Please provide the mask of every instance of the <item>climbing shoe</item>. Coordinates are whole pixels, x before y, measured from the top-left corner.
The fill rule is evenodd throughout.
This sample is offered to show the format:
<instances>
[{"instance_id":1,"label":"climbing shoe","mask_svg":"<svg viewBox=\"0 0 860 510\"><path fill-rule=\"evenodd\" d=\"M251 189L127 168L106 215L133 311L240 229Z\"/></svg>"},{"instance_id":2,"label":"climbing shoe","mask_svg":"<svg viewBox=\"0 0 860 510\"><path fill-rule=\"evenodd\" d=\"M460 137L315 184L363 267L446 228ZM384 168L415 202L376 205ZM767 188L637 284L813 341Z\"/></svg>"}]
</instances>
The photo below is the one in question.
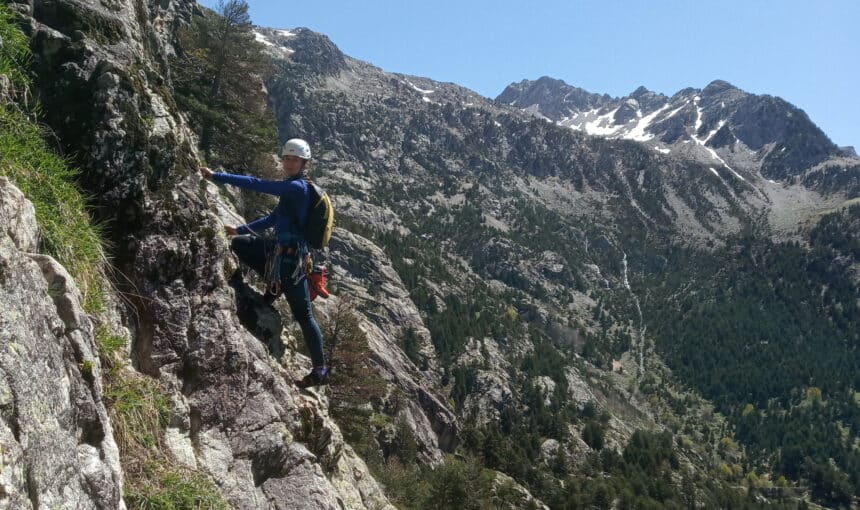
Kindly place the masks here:
<instances>
[{"instance_id":1,"label":"climbing shoe","mask_svg":"<svg viewBox=\"0 0 860 510\"><path fill-rule=\"evenodd\" d=\"M310 373L300 380L296 380L295 383L298 387L303 389L315 386L325 385L329 384L330 370L324 366L322 367L315 367Z\"/></svg>"}]
</instances>

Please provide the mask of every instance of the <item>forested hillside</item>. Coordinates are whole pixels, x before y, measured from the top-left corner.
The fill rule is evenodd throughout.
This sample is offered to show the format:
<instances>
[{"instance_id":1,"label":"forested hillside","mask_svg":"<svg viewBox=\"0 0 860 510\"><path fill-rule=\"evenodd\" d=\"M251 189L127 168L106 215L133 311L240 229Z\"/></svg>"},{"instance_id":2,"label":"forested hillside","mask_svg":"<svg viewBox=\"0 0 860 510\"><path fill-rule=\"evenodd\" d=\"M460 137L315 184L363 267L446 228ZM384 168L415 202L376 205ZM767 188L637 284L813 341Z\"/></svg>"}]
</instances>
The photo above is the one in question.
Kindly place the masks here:
<instances>
[{"instance_id":1,"label":"forested hillside","mask_svg":"<svg viewBox=\"0 0 860 510\"><path fill-rule=\"evenodd\" d=\"M648 310L660 350L677 377L714 402L734 426L739 440L747 446L755 465L792 479L803 479L809 484L814 496L833 505L850 505L860 484L860 457L856 447L860 432L860 399L856 390L860 385L860 291L857 284L859 206L855 205L824 216L800 241L774 242L759 233L727 240L726 246L713 252L692 251L677 247L671 251L665 270L652 275L641 283L649 289Z\"/></svg>"}]
</instances>

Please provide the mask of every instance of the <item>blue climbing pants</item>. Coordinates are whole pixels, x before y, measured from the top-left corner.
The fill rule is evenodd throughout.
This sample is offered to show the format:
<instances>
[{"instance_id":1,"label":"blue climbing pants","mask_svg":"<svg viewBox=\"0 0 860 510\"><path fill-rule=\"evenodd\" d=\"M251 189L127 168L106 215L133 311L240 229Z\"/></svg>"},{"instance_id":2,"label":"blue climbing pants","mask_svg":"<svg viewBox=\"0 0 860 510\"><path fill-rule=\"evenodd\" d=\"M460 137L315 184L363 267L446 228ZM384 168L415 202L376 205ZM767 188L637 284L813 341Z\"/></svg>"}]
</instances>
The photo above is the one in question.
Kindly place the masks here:
<instances>
[{"instance_id":1,"label":"blue climbing pants","mask_svg":"<svg viewBox=\"0 0 860 510\"><path fill-rule=\"evenodd\" d=\"M300 262L298 255L282 256L281 277L281 291L286 298L294 318L299 324L314 367L325 366L325 359L323 351L323 338L318 324L313 315L307 280L303 275L297 283L291 276ZM231 248L241 262L247 265L257 272L260 276L265 278L265 270L267 251L273 249L273 245L260 237L252 236L235 236L231 242Z\"/></svg>"}]
</instances>

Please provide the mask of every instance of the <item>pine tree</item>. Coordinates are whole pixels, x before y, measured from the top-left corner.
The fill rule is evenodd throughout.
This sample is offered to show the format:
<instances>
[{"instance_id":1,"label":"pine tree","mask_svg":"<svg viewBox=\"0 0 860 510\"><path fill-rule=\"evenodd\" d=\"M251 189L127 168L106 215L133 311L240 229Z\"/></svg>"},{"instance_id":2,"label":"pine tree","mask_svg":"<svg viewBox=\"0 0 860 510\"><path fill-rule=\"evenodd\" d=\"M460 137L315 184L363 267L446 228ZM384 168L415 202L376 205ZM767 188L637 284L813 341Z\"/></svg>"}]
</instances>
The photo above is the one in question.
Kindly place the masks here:
<instances>
[{"instance_id":1,"label":"pine tree","mask_svg":"<svg viewBox=\"0 0 860 510\"><path fill-rule=\"evenodd\" d=\"M189 113L192 126L200 137L200 146L210 164L219 164L242 171L260 167L260 152L275 152L277 145L274 117L268 109L263 84L274 68L259 42L255 38L245 0L221 0L217 12L207 11L193 19L192 26L179 32L178 56L172 62L177 100L180 106Z\"/></svg>"}]
</instances>

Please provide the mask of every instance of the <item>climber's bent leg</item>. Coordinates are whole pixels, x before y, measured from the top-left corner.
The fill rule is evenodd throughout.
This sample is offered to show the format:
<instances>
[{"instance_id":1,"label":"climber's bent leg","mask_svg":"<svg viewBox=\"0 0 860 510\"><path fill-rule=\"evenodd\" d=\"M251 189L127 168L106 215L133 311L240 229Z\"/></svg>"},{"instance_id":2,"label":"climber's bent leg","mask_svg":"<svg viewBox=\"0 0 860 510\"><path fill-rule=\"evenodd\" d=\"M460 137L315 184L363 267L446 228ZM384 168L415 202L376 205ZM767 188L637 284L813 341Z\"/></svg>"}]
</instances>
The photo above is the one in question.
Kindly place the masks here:
<instances>
[{"instance_id":1,"label":"climber's bent leg","mask_svg":"<svg viewBox=\"0 0 860 510\"><path fill-rule=\"evenodd\" d=\"M259 237L247 235L233 237L231 241L231 250L234 252L241 262L249 266L260 275L264 277L266 260L266 248L265 241Z\"/></svg>"}]
</instances>

